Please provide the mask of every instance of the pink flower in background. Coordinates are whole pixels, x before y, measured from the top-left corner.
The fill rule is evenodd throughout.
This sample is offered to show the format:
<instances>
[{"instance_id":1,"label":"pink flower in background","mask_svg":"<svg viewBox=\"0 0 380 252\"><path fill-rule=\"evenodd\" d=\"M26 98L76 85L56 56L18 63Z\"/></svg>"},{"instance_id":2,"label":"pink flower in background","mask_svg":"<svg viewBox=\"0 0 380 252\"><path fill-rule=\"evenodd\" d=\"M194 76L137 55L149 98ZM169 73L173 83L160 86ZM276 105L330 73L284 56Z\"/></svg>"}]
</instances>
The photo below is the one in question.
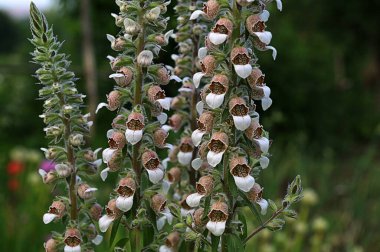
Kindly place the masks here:
<instances>
[{"instance_id":1,"label":"pink flower in background","mask_svg":"<svg viewBox=\"0 0 380 252\"><path fill-rule=\"evenodd\" d=\"M55 165L56 165L53 161L45 160L44 159L41 163L40 168L41 169L45 171L46 172L47 172L51 171L55 169Z\"/></svg>"}]
</instances>

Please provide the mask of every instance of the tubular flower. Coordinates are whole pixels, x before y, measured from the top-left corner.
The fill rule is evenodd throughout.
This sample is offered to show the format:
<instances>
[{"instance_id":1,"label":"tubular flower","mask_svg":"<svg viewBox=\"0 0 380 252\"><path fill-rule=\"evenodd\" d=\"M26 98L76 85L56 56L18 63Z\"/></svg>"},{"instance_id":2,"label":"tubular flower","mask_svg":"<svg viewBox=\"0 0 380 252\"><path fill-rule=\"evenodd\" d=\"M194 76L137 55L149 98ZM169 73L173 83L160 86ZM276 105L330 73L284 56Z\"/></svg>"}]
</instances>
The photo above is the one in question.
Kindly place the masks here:
<instances>
[{"instance_id":1,"label":"tubular flower","mask_svg":"<svg viewBox=\"0 0 380 252\"><path fill-rule=\"evenodd\" d=\"M158 157L155 151L148 150L143 153L141 158L143 166L146 170L148 172L149 180L154 184L156 184L163 179L164 175L164 173L161 167L159 158Z\"/></svg>"},{"instance_id":2,"label":"tubular flower","mask_svg":"<svg viewBox=\"0 0 380 252\"><path fill-rule=\"evenodd\" d=\"M198 88L201 80L203 77L204 76L211 76L213 73L216 67L216 61L215 57L211 55L207 55L202 59L200 63L202 72L198 72L193 75L193 82L195 87Z\"/></svg>"},{"instance_id":3,"label":"tubular flower","mask_svg":"<svg viewBox=\"0 0 380 252\"><path fill-rule=\"evenodd\" d=\"M218 2L215 0L208 0L204 5L202 10L197 10L192 13L190 17L190 20L194 20L198 18L200 15L204 16L208 19L214 19L217 15L219 11L220 7Z\"/></svg>"},{"instance_id":4,"label":"tubular flower","mask_svg":"<svg viewBox=\"0 0 380 252\"><path fill-rule=\"evenodd\" d=\"M87 183L83 183L79 184L77 191L79 197L84 200L88 200L94 197L94 192L97 191L97 188L90 187Z\"/></svg>"},{"instance_id":5,"label":"tubular flower","mask_svg":"<svg viewBox=\"0 0 380 252\"><path fill-rule=\"evenodd\" d=\"M159 251L160 252L172 252L177 251L177 248L180 241L180 234L176 231L171 233L167 236L167 237L165 241L165 245L160 246Z\"/></svg>"},{"instance_id":6,"label":"tubular flower","mask_svg":"<svg viewBox=\"0 0 380 252\"><path fill-rule=\"evenodd\" d=\"M173 216L169 210L166 205L167 202L165 197L163 195L159 194L155 194L151 199L151 206L157 215L162 216L157 219L157 229L160 230L163 228L167 221L171 226L173 220Z\"/></svg>"},{"instance_id":7,"label":"tubular flower","mask_svg":"<svg viewBox=\"0 0 380 252\"><path fill-rule=\"evenodd\" d=\"M197 192L192 194L188 195L186 199L186 203L191 207L193 208L199 206L200 202L202 198L211 194L214 187L214 181L212 176L207 175L200 178L198 182L196 184L196 188Z\"/></svg>"},{"instance_id":8,"label":"tubular flower","mask_svg":"<svg viewBox=\"0 0 380 252\"><path fill-rule=\"evenodd\" d=\"M207 160L209 164L213 167L215 167L222 161L223 155L227 149L229 144L229 140L227 134L223 132L214 132L212 136L210 142L209 140L208 147L209 151L207 155Z\"/></svg>"},{"instance_id":9,"label":"tubular flower","mask_svg":"<svg viewBox=\"0 0 380 252\"><path fill-rule=\"evenodd\" d=\"M149 100L153 103L158 102L161 106L163 109L168 110L170 109L170 105L172 100L172 98L168 98L165 96L165 92L158 86L151 86L148 90L148 96Z\"/></svg>"},{"instance_id":10,"label":"tubular flower","mask_svg":"<svg viewBox=\"0 0 380 252\"><path fill-rule=\"evenodd\" d=\"M239 189L245 192L247 192L252 188L255 183L255 179L250 175L251 168L248 166L246 158L241 156L239 157L235 157L231 159L230 164L230 172L233 176L235 183Z\"/></svg>"},{"instance_id":11,"label":"tubular flower","mask_svg":"<svg viewBox=\"0 0 380 252\"><path fill-rule=\"evenodd\" d=\"M212 130L214 119L214 117L212 113L210 112L204 112L204 113L200 115L199 119L197 120L198 126L198 128L192 132L192 141L195 146L198 147L202 140L203 135L207 133L210 133Z\"/></svg>"},{"instance_id":12,"label":"tubular flower","mask_svg":"<svg viewBox=\"0 0 380 252\"><path fill-rule=\"evenodd\" d=\"M145 127L144 121L144 117L141 113L133 112L128 116L128 119L126 123L127 128L125 132L126 141L132 145L134 145L137 143L142 139L144 127Z\"/></svg>"},{"instance_id":13,"label":"tubular flower","mask_svg":"<svg viewBox=\"0 0 380 252\"><path fill-rule=\"evenodd\" d=\"M80 247L82 240L81 235L79 230L75 228L70 228L66 230L64 238L65 247L64 248L64 252L80 252L81 250L81 245Z\"/></svg>"},{"instance_id":14,"label":"tubular flower","mask_svg":"<svg viewBox=\"0 0 380 252\"><path fill-rule=\"evenodd\" d=\"M207 155L208 145L208 144L209 143L205 142L201 144L198 150L199 157L194 159L191 163L192 168L196 170L200 169L204 163Z\"/></svg>"},{"instance_id":15,"label":"tubular flower","mask_svg":"<svg viewBox=\"0 0 380 252\"><path fill-rule=\"evenodd\" d=\"M108 172L114 172L119 170L121 166L123 159L122 151L119 149L106 148L103 152L103 162L107 164L108 167L107 167L101 171L100 176L104 182L108 175Z\"/></svg>"},{"instance_id":16,"label":"tubular flower","mask_svg":"<svg viewBox=\"0 0 380 252\"><path fill-rule=\"evenodd\" d=\"M204 208L198 208L198 209L194 211L193 215L193 219L195 227L199 229L204 227L206 225L206 221L203 220L204 210Z\"/></svg>"},{"instance_id":17,"label":"tubular flower","mask_svg":"<svg viewBox=\"0 0 380 252\"><path fill-rule=\"evenodd\" d=\"M207 222L206 227L212 234L216 236L220 236L224 233L226 225L227 220L229 215L228 212L228 207L226 203L218 201L213 204L209 213L208 214L209 221Z\"/></svg>"},{"instance_id":18,"label":"tubular flower","mask_svg":"<svg viewBox=\"0 0 380 252\"><path fill-rule=\"evenodd\" d=\"M245 79L251 74L252 68L250 61L251 59L246 48L242 47L236 47L232 49L230 57L232 63L233 63L235 71L239 77Z\"/></svg>"},{"instance_id":19,"label":"tubular flower","mask_svg":"<svg viewBox=\"0 0 380 252\"><path fill-rule=\"evenodd\" d=\"M114 79L117 85L121 87L127 87L131 84L133 77L133 73L131 69L127 67L122 67L115 73L110 75L109 78L110 78Z\"/></svg>"},{"instance_id":20,"label":"tubular flower","mask_svg":"<svg viewBox=\"0 0 380 252\"><path fill-rule=\"evenodd\" d=\"M112 91L107 95L107 99L108 103L100 103L97 108L96 110L96 114L101 108L106 107L111 111L115 111L116 110L121 106L122 98L121 94L119 91L115 90L113 91Z\"/></svg>"},{"instance_id":21,"label":"tubular flower","mask_svg":"<svg viewBox=\"0 0 380 252\"><path fill-rule=\"evenodd\" d=\"M108 203L105 209L106 210L106 214L102 216L99 220L99 228L101 232L106 232L107 230L114 220L122 216L122 211L119 210L116 205L116 201L115 199L111 199Z\"/></svg>"},{"instance_id":22,"label":"tubular flower","mask_svg":"<svg viewBox=\"0 0 380 252\"><path fill-rule=\"evenodd\" d=\"M219 45L223 43L231 36L233 28L233 24L232 21L226 18L220 18L216 23L214 27L208 36L211 43L213 43L215 45Z\"/></svg>"},{"instance_id":23,"label":"tubular flower","mask_svg":"<svg viewBox=\"0 0 380 252\"><path fill-rule=\"evenodd\" d=\"M66 207L65 206L63 202L59 201L54 201L50 207L49 208L48 212L43 215L43 221L46 225L55 219L60 219L64 216Z\"/></svg>"},{"instance_id":24,"label":"tubular flower","mask_svg":"<svg viewBox=\"0 0 380 252\"><path fill-rule=\"evenodd\" d=\"M265 10L260 14L255 14L248 17L246 21L246 27L250 34L257 37L261 42L267 45L270 44L271 38L272 40L272 35L269 31L265 31L266 26L265 23L269 18L269 12Z\"/></svg>"},{"instance_id":25,"label":"tubular flower","mask_svg":"<svg viewBox=\"0 0 380 252\"><path fill-rule=\"evenodd\" d=\"M237 129L243 131L247 129L250 126L251 122L251 118L249 114L248 115L249 109L247 105L246 107L246 103L245 100L239 97L235 97L230 100L229 105L229 111L233 118L234 124Z\"/></svg>"},{"instance_id":26,"label":"tubular flower","mask_svg":"<svg viewBox=\"0 0 380 252\"><path fill-rule=\"evenodd\" d=\"M263 188L257 183L256 182L252 188L251 188L247 194L249 200L256 203L260 206L261 210L261 214L265 215L267 211L268 205L268 201L262 198Z\"/></svg>"},{"instance_id":27,"label":"tubular flower","mask_svg":"<svg viewBox=\"0 0 380 252\"><path fill-rule=\"evenodd\" d=\"M187 204L186 200L189 195L188 194L184 194L186 195L183 195L182 199L179 203L181 207L181 216L187 216L189 214L194 214L192 213L196 210L194 209Z\"/></svg>"},{"instance_id":28,"label":"tubular flower","mask_svg":"<svg viewBox=\"0 0 380 252\"><path fill-rule=\"evenodd\" d=\"M258 150L260 154L264 154L268 153L270 143L268 138L264 137L263 134L263 127L259 124L258 120L252 120L252 121L248 129L246 129L245 134L248 138L249 139L251 140Z\"/></svg>"},{"instance_id":29,"label":"tubular flower","mask_svg":"<svg viewBox=\"0 0 380 252\"><path fill-rule=\"evenodd\" d=\"M207 89L211 92L207 94L205 99L208 106L213 109L219 108L223 103L224 102L224 98L228 90L228 86L229 80L228 82L228 77L224 75L215 75L212 79L210 84Z\"/></svg>"},{"instance_id":30,"label":"tubular flower","mask_svg":"<svg viewBox=\"0 0 380 252\"><path fill-rule=\"evenodd\" d=\"M188 165L191 163L194 147L194 146L190 137L183 137L179 146L179 151L177 155L178 160L180 164L184 165Z\"/></svg>"},{"instance_id":31,"label":"tubular flower","mask_svg":"<svg viewBox=\"0 0 380 252\"><path fill-rule=\"evenodd\" d=\"M254 68L251 73L251 74L247 79L252 91L252 95L253 99L257 100L261 100L262 104L262 107L264 111L268 109L271 105L272 103L272 99L268 96L270 96L271 92L270 88L264 83L265 77L265 76L259 68Z\"/></svg>"},{"instance_id":32,"label":"tubular flower","mask_svg":"<svg viewBox=\"0 0 380 252\"><path fill-rule=\"evenodd\" d=\"M122 211L125 212L129 211L132 207L133 203L133 199L136 188L136 186L135 182L132 178L128 177L127 177L120 179L118 186L116 190L119 196L116 199L116 207Z\"/></svg>"},{"instance_id":33,"label":"tubular flower","mask_svg":"<svg viewBox=\"0 0 380 252\"><path fill-rule=\"evenodd\" d=\"M45 252L56 252L57 250L56 251L57 246L57 242L53 239L51 238L44 243Z\"/></svg>"}]
</instances>

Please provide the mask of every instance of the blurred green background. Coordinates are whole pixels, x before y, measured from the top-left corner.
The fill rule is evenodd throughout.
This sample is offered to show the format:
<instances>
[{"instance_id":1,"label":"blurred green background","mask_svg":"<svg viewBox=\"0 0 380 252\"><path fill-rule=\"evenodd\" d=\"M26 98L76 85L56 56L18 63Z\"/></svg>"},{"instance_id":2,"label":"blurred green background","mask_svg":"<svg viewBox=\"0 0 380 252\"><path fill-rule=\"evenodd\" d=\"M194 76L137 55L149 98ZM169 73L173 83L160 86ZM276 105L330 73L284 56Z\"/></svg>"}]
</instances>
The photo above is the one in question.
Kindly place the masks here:
<instances>
[{"instance_id":1,"label":"blurred green background","mask_svg":"<svg viewBox=\"0 0 380 252\"><path fill-rule=\"evenodd\" d=\"M265 198L280 199L287 185L297 174L301 174L306 191L304 200L298 207L301 216L298 221L288 223L283 231L276 233L263 232L249 244L250 251L332 251L380 251L380 182L380 159L379 152L380 126L380 14L380 1L330 0L313 0L291 1L283 0L284 10L280 13L272 6L268 28L274 35L272 42L279 52L277 60L273 62L269 52L259 52L260 63L265 74L267 83L271 88L274 102L270 110L262 115L263 124L273 140L271 164L260 179L260 184L265 186ZM42 155L39 149L47 144L42 131L43 123L38 116L42 111L42 102L37 100L38 88L32 75L36 67L29 62L32 47L27 40L30 36L28 20L25 15L29 5L29 0L12 1L0 0L0 167L3 174L0 178L0 220L0 251L43 251L42 244L53 227L60 231L60 226L44 225L41 217L51 203L50 187L43 185L37 171L42 160ZM72 68L80 79L77 84L83 93L96 90L99 97L92 97L93 102L102 101L115 84L107 77L111 73L106 56L113 53L105 36L106 32L115 35L118 31L110 14L117 11L117 6L110 0L40 0L50 23L61 40L65 40L64 51L70 55L73 62ZM94 136L91 143L94 148L106 146L105 132L110 126L112 114L101 110L96 119ZM96 68L96 89L86 90L86 80L89 76L85 66L83 54L85 47L95 52ZM171 64L169 55L177 51L173 42L162 55L162 59ZM83 41L83 33L92 27L92 41ZM90 15L90 26L82 24L87 10ZM171 96L175 95L177 86L169 86L166 91ZM98 193L99 201L104 204L109 195ZM172 18L170 28L174 27L173 1L169 8ZM105 244L97 251L105 251ZM99 179L94 177L94 183L99 183Z\"/></svg>"}]
</instances>

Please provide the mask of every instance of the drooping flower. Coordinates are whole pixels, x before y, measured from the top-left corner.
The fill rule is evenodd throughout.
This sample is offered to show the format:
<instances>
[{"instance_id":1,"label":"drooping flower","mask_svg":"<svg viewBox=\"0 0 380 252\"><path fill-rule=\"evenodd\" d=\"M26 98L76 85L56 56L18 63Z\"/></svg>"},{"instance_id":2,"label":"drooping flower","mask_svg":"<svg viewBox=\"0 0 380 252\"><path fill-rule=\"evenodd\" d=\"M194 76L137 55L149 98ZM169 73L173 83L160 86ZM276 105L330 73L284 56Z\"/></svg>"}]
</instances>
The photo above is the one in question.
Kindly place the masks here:
<instances>
[{"instance_id":1,"label":"drooping flower","mask_svg":"<svg viewBox=\"0 0 380 252\"><path fill-rule=\"evenodd\" d=\"M203 220L204 210L204 208L198 208L198 209L194 211L193 215L193 219L195 227L199 229L203 228L206 224L206 222L207 221Z\"/></svg>"},{"instance_id":2,"label":"drooping flower","mask_svg":"<svg viewBox=\"0 0 380 252\"><path fill-rule=\"evenodd\" d=\"M110 148L113 149L123 149L126 144L126 140L125 136L126 135L121 132L113 129L107 132L108 143Z\"/></svg>"},{"instance_id":3,"label":"drooping flower","mask_svg":"<svg viewBox=\"0 0 380 252\"><path fill-rule=\"evenodd\" d=\"M141 159L143 166L147 171L148 172L149 180L154 184L156 184L163 179L164 175L164 173L160 164L160 161L157 155L157 153L151 150L146 150L142 155Z\"/></svg>"},{"instance_id":4,"label":"drooping flower","mask_svg":"<svg viewBox=\"0 0 380 252\"><path fill-rule=\"evenodd\" d=\"M204 5L202 10L197 10L192 13L190 17L190 20L194 20L198 18L200 15L204 16L208 19L214 19L217 15L219 11L220 7L218 1L214 0L208 0Z\"/></svg>"},{"instance_id":5,"label":"drooping flower","mask_svg":"<svg viewBox=\"0 0 380 252\"><path fill-rule=\"evenodd\" d=\"M208 144L208 147L209 151L207 154L207 160L209 164L213 167L216 167L222 160L224 152L227 150L229 143L228 135L226 133L222 132L214 132Z\"/></svg>"},{"instance_id":6,"label":"drooping flower","mask_svg":"<svg viewBox=\"0 0 380 252\"><path fill-rule=\"evenodd\" d=\"M153 141L156 147L160 148L164 148L167 147L166 140L169 134L166 130L162 128L159 128L155 130L153 134Z\"/></svg>"},{"instance_id":7,"label":"drooping flower","mask_svg":"<svg viewBox=\"0 0 380 252\"><path fill-rule=\"evenodd\" d=\"M225 202L218 201L213 204L209 213L208 214L209 221L206 225L206 227L212 234L216 236L220 236L224 233L227 220L229 215L228 212L228 206Z\"/></svg>"},{"instance_id":8,"label":"drooping flower","mask_svg":"<svg viewBox=\"0 0 380 252\"><path fill-rule=\"evenodd\" d=\"M271 91L269 87L264 83L265 77L265 76L259 68L253 68L251 74L247 79L252 91L252 98L256 100L261 100L263 110L267 110L271 105L272 104L272 100L270 97Z\"/></svg>"},{"instance_id":9,"label":"drooping flower","mask_svg":"<svg viewBox=\"0 0 380 252\"><path fill-rule=\"evenodd\" d=\"M122 211L125 212L129 211L132 207L133 203L133 199L136 188L136 185L135 180L129 177L124 177L126 178L122 178L119 182L118 187L116 190L119 196L116 199L116 207Z\"/></svg>"},{"instance_id":10,"label":"drooping flower","mask_svg":"<svg viewBox=\"0 0 380 252\"><path fill-rule=\"evenodd\" d=\"M140 53L137 57L137 62L140 66L145 67L147 67L151 65L154 57L152 52L148 50L144 50L140 52Z\"/></svg>"},{"instance_id":11,"label":"drooping flower","mask_svg":"<svg viewBox=\"0 0 380 252\"><path fill-rule=\"evenodd\" d=\"M251 125L246 129L245 134L246 135L248 139L252 140L258 151L260 155L268 153L269 147L270 144L269 139L264 136L263 135L263 127L259 124L258 120L254 119L256 120L252 120Z\"/></svg>"},{"instance_id":12,"label":"drooping flower","mask_svg":"<svg viewBox=\"0 0 380 252\"><path fill-rule=\"evenodd\" d=\"M179 151L177 155L177 158L180 164L185 165L189 165L192 159L193 154L194 146L190 137L183 137L179 146Z\"/></svg>"},{"instance_id":13,"label":"drooping flower","mask_svg":"<svg viewBox=\"0 0 380 252\"><path fill-rule=\"evenodd\" d=\"M212 79L209 86L208 85L208 90L211 92L206 95L205 99L208 106L213 109L219 108L223 103L224 102L224 98L228 90L228 86L229 82L227 75L217 74Z\"/></svg>"},{"instance_id":14,"label":"drooping flower","mask_svg":"<svg viewBox=\"0 0 380 252\"><path fill-rule=\"evenodd\" d=\"M203 135L212 131L214 120L214 116L212 112L206 112L202 113L197 121L198 127L197 129L193 131L192 136L192 141L195 146L198 147L201 142Z\"/></svg>"},{"instance_id":15,"label":"drooping flower","mask_svg":"<svg viewBox=\"0 0 380 252\"><path fill-rule=\"evenodd\" d=\"M252 67L250 63L251 58L250 57L248 51L245 47L234 47L231 52L230 59L234 66L235 71L239 77L243 78L244 79L248 77L251 73L252 69Z\"/></svg>"},{"instance_id":16,"label":"drooping flower","mask_svg":"<svg viewBox=\"0 0 380 252\"><path fill-rule=\"evenodd\" d=\"M269 31L265 31L266 26L265 23L269 18L269 12L265 9L262 13L249 16L246 21L246 27L250 34L257 37L262 43L269 44L272 38L272 35Z\"/></svg>"},{"instance_id":17,"label":"drooping flower","mask_svg":"<svg viewBox=\"0 0 380 252\"><path fill-rule=\"evenodd\" d=\"M82 183L78 185L78 187L77 191L78 195L81 199L88 200L94 197L94 192L97 191L97 188L90 187L87 183Z\"/></svg>"},{"instance_id":18,"label":"drooping flower","mask_svg":"<svg viewBox=\"0 0 380 252\"><path fill-rule=\"evenodd\" d=\"M105 209L106 210L106 214L102 216L99 220L99 228L101 232L106 232L107 230L114 220L120 217L121 217L122 213L116 206L116 201L115 199L111 199L108 203Z\"/></svg>"},{"instance_id":19,"label":"drooping flower","mask_svg":"<svg viewBox=\"0 0 380 252\"><path fill-rule=\"evenodd\" d=\"M107 96L107 99L108 103L101 103L98 105L95 113L97 113L101 108L106 107L111 111L115 111L117 109L121 106L121 99L122 97L120 92L116 90L112 90Z\"/></svg>"},{"instance_id":20,"label":"drooping flower","mask_svg":"<svg viewBox=\"0 0 380 252\"><path fill-rule=\"evenodd\" d=\"M81 252L81 247L80 245L82 241L81 235L79 230L75 228L68 228L65 233L64 240L65 245L64 250L64 252Z\"/></svg>"},{"instance_id":21,"label":"drooping flower","mask_svg":"<svg viewBox=\"0 0 380 252\"><path fill-rule=\"evenodd\" d=\"M198 72L193 75L193 82L195 87L198 88L201 80L204 76L211 76L213 73L216 67L216 61L215 57L211 55L206 55L200 62L202 72Z\"/></svg>"},{"instance_id":22,"label":"drooping flower","mask_svg":"<svg viewBox=\"0 0 380 252\"><path fill-rule=\"evenodd\" d=\"M196 184L196 188L197 192L192 194L188 195L186 199L186 203L191 207L193 208L199 206L201 199L211 193L214 187L214 181L212 176L208 175L201 177Z\"/></svg>"},{"instance_id":23,"label":"drooping flower","mask_svg":"<svg viewBox=\"0 0 380 252\"><path fill-rule=\"evenodd\" d=\"M126 123L127 128L125 132L125 135L126 139L131 145L135 145L137 143L142 139L144 127L145 127L143 114L135 112L132 112L128 117L128 119Z\"/></svg>"},{"instance_id":24,"label":"drooping flower","mask_svg":"<svg viewBox=\"0 0 380 252\"><path fill-rule=\"evenodd\" d=\"M223 43L231 36L233 29L233 25L232 21L226 18L220 18L216 23L211 32L210 32L208 36L211 43L213 43L215 45L219 45Z\"/></svg>"},{"instance_id":25,"label":"drooping flower","mask_svg":"<svg viewBox=\"0 0 380 252\"><path fill-rule=\"evenodd\" d=\"M123 66L115 73L110 75L109 78L113 78L115 80L116 84L120 86L121 87L125 87L129 86L132 81L133 77L133 73L131 69Z\"/></svg>"},{"instance_id":26,"label":"drooping flower","mask_svg":"<svg viewBox=\"0 0 380 252\"><path fill-rule=\"evenodd\" d=\"M255 183L253 187L251 189L247 194L248 199L253 202L257 203L260 206L261 210L261 214L265 215L267 211L268 205L268 201L262 198L263 188L257 183Z\"/></svg>"},{"instance_id":27,"label":"drooping flower","mask_svg":"<svg viewBox=\"0 0 380 252\"><path fill-rule=\"evenodd\" d=\"M235 157L230 160L230 173L232 174L235 181L236 186L241 190L245 192L248 192L253 186L255 182L255 179L250 175L251 167L248 166L247 160L245 157L239 156L240 157Z\"/></svg>"},{"instance_id":28,"label":"drooping flower","mask_svg":"<svg viewBox=\"0 0 380 252\"><path fill-rule=\"evenodd\" d=\"M157 215L162 216L157 219L157 230L161 230L164 226L167 221L171 226L173 220L173 216L170 211L166 205L167 201L165 197L163 195L159 194L155 194L151 199L151 206Z\"/></svg>"},{"instance_id":29,"label":"drooping flower","mask_svg":"<svg viewBox=\"0 0 380 252\"><path fill-rule=\"evenodd\" d=\"M119 149L106 148L103 152L102 154L103 156L103 162L107 164L107 167L101 171L100 176L104 182L108 175L108 172L114 172L119 170L121 166L123 159L123 155L121 150Z\"/></svg>"},{"instance_id":30,"label":"drooping flower","mask_svg":"<svg viewBox=\"0 0 380 252\"><path fill-rule=\"evenodd\" d=\"M65 208L65 204L61 201L53 201L53 202L49 208L48 212L43 215L43 221L46 225L55 219L60 219L64 216L66 207Z\"/></svg>"},{"instance_id":31,"label":"drooping flower","mask_svg":"<svg viewBox=\"0 0 380 252\"><path fill-rule=\"evenodd\" d=\"M170 233L167 237L165 241L165 245L160 246L159 251L160 252L173 252L177 251L177 248L180 241L180 235L177 231L173 231L175 232Z\"/></svg>"},{"instance_id":32,"label":"drooping flower","mask_svg":"<svg viewBox=\"0 0 380 252\"><path fill-rule=\"evenodd\" d=\"M250 126L251 122L251 118L249 114L248 115L249 109L247 105L246 107L246 103L244 99L240 97L235 97L230 100L229 105L229 111L233 118L234 124L237 129L243 131L247 129Z\"/></svg>"},{"instance_id":33,"label":"drooping flower","mask_svg":"<svg viewBox=\"0 0 380 252\"><path fill-rule=\"evenodd\" d=\"M150 101L150 102L154 103L158 102L162 107L164 109L169 111L172 99L173 98L167 98L165 95L165 91L161 89L161 87L154 85L149 88L147 92L148 98Z\"/></svg>"}]
</instances>

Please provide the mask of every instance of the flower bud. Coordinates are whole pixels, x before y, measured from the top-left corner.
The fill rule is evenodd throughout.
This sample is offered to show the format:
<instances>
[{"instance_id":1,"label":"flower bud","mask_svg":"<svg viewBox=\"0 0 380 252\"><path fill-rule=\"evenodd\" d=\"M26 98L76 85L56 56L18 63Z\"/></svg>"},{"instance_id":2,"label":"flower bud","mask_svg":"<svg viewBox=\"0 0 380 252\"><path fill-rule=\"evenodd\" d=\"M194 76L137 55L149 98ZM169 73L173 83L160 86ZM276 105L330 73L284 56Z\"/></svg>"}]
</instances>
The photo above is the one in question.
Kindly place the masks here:
<instances>
[{"instance_id":1,"label":"flower bud","mask_svg":"<svg viewBox=\"0 0 380 252\"><path fill-rule=\"evenodd\" d=\"M58 126L52 126L44 128L44 132L45 131L47 136L57 137L61 135L63 132L63 131L62 127Z\"/></svg>"},{"instance_id":2,"label":"flower bud","mask_svg":"<svg viewBox=\"0 0 380 252\"><path fill-rule=\"evenodd\" d=\"M112 154L110 159L108 163L107 163L110 170L111 171L117 171L121 168L123 161L123 155L122 150L118 149L112 153Z\"/></svg>"},{"instance_id":3,"label":"flower bud","mask_svg":"<svg viewBox=\"0 0 380 252\"><path fill-rule=\"evenodd\" d=\"M109 137L108 143L110 147L110 148L115 149L123 149L126 143L125 135L121 132L117 131L112 131L112 134L110 139Z\"/></svg>"},{"instance_id":4,"label":"flower bud","mask_svg":"<svg viewBox=\"0 0 380 252\"><path fill-rule=\"evenodd\" d=\"M205 226L206 225L206 221L204 220L203 219L204 212L204 208L198 208L193 214L194 223L197 228L201 228Z\"/></svg>"},{"instance_id":5,"label":"flower bud","mask_svg":"<svg viewBox=\"0 0 380 252\"><path fill-rule=\"evenodd\" d=\"M216 61L215 57L211 55L206 55L208 56L204 57L200 63L201 65L202 72L207 75L211 75L214 71L216 67Z\"/></svg>"},{"instance_id":6,"label":"flower bud","mask_svg":"<svg viewBox=\"0 0 380 252\"><path fill-rule=\"evenodd\" d=\"M159 85L167 85L170 81L170 76L168 70L167 71L166 67L162 67L157 70L157 80Z\"/></svg>"},{"instance_id":7,"label":"flower bud","mask_svg":"<svg viewBox=\"0 0 380 252\"><path fill-rule=\"evenodd\" d=\"M51 238L44 243L45 252L56 252L57 242L52 238Z\"/></svg>"},{"instance_id":8,"label":"flower bud","mask_svg":"<svg viewBox=\"0 0 380 252\"><path fill-rule=\"evenodd\" d=\"M72 168L69 165L65 164L56 164L55 167L55 169L57 173L60 176L58 177L62 177L64 178L70 176L72 172Z\"/></svg>"},{"instance_id":9,"label":"flower bud","mask_svg":"<svg viewBox=\"0 0 380 252\"><path fill-rule=\"evenodd\" d=\"M152 52L148 50L143 50L137 57L137 62L140 66L145 67L151 66L153 58L154 57Z\"/></svg>"},{"instance_id":10,"label":"flower bud","mask_svg":"<svg viewBox=\"0 0 380 252\"><path fill-rule=\"evenodd\" d=\"M110 75L109 78L113 78L115 80L116 84L122 87L126 87L129 86L133 78L133 73L131 69L127 67L122 67L115 73Z\"/></svg>"},{"instance_id":11,"label":"flower bud","mask_svg":"<svg viewBox=\"0 0 380 252\"><path fill-rule=\"evenodd\" d=\"M92 205L89 212L91 217L94 221L98 221L100 218L102 214L102 207L97 203L96 203Z\"/></svg>"},{"instance_id":12,"label":"flower bud","mask_svg":"<svg viewBox=\"0 0 380 252\"><path fill-rule=\"evenodd\" d=\"M151 206L152 208L157 214L165 210L166 206L166 199L163 195L159 194L155 194L151 199Z\"/></svg>"},{"instance_id":13,"label":"flower bud","mask_svg":"<svg viewBox=\"0 0 380 252\"><path fill-rule=\"evenodd\" d=\"M84 144L85 143L84 138L82 134L71 134L69 138L69 141L72 146L78 147Z\"/></svg>"},{"instance_id":14,"label":"flower bud","mask_svg":"<svg viewBox=\"0 0 380 252\"><path fill-rule=\"evenodd\" d=\"M108 108L110 111L114 111L120 107L121 103L121 93L119 91L115 90L109 93L107 97L108 104Z\"/></svg>"},{"instance_id":15,"label":"flower bud","mask_svg":"<svg viewBox=\"0 0 380 252\"><path fill-rule=\"evenodd\" d=\"M169 170L167 175L168 177L169 182L174 183L176 183L180 181L181 179L181 169L177 167L174 167Z\"/></svg>"},{"instance_id":16,"label":"flower bud","mask_svg":"<svg viewBox=\"0 0 380 252\"><path fill-rule=\"evenodd\" d=\"M181 114L177 113L173 114L169 119L169 124L173 129L176 133L182 126L183 122L183 116Z\"/></svg>"},{"instance_id":17,"label":"flower bud","mask_svg":"<svg viewBox=\"0 0 380 252\"><path fill-rule=\"evenodd\" d=\"M166 246L170 248L177 248L178 245L180 240L180 234L176 231L171 233L167 236L167 238L165 242Z\"/></svg>"},{"instance_id":18,"label":"flower bud","mask_svg":"<svg viewBox=\"0 0 380 252\"><path fill-rule=\"evenodd\" d=\"M203 11L208 19L214 19L217 15L219 12L220 6L218 2L219 1L213 0L208 0L203 6Z\"/></svg>"},{"instance_id":19,"label":"flower bud","mask_svg":"<svg viewBox=\"0 0 380 252\"><path fill-rule=\"evenodd\" d=\"M124 19L124 24L125 32L130 35L137 35L140 31L140 25L131 19L127 18Z\"/></svg>"},{"instance_id":20,"label":"flower bud","mask_svg":"<svg viewBox=\"0 0 380 252\"><path fill-rule=\"evenodd\" d=\"M82 199L86 200L90 199L94 197L94 191L98 190L95 188L91 188L88 184L84 183L83 183L79 185L77 190L78 196Z\"/></svg>"},{"instance_id":21,"label":"flower bud","mask_svg":"<svg viewBox=\"0 0 380 252\"><path fill-rule=\"evenodd\" d=\"M144 15L145 19L151 22L156 21L158 18L160 14L161 10L162 9L158 6L150 10Z\"/></svg>"},{"instance_id":22,"label":"flower bud","mask_svg":"<svg viewBox=\"0 0 380 252\"><path fill-rule=\"evenodd\" d=\"M164 148L166 143L166 140L169 134L168 133L168 132L161 128L158 128L158 129L154 131L153 136L153 140L156 147L160 148Z\"/></svg>"}]
</instances>

